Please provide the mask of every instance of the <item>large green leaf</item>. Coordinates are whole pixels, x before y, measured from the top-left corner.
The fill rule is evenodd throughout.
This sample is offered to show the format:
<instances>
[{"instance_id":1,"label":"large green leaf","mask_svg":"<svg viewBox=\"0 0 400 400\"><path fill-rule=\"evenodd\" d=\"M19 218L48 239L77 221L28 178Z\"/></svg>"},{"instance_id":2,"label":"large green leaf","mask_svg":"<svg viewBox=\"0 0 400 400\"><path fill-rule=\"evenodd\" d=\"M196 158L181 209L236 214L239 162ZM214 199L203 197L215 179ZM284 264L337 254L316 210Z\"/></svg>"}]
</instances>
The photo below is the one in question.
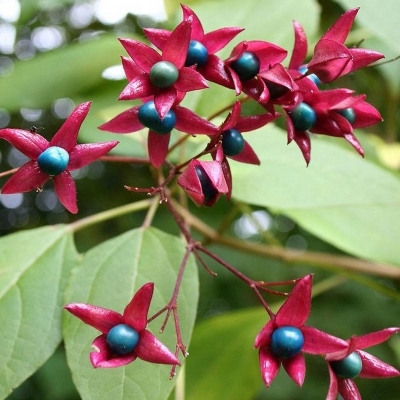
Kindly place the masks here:
<instances>
[{"instance_id":1,"label":"large green leaf","mask_svg":"<svg viewBox=\"0 0 400 400\"><path fill-rule=\"evenodd\" d=\"M396 176L361 157L349 147L349 150L336 144L340 139L326 140L321 137L314 137L312 143L312 161L307 169L297 146L293 143L286 147L286 138L282 130L274 126L269 126L246 136L260 157L262 166L258 167L231 162L233 178L233 197L252 204L269 207L292 218L307 230L326 241L351 254L370 259L400 265L400 253L398 245L400 241L400 181Z\"/></svg>"},{"instance_id":2,"label":"large green leaf","mask_svg":"<svg viewBox=\"0 0 400 400\"><path fill-rule=\"evenodd\" d=\"M71 236L65 226L56 226L24 231L6 236L0 240L0 335L1 339L0 354L0 399L7 397L13 389L21 383L39 368L51 355L61 341L61 316L63 292L71 269L77 258Z\"/></svg>"},{"instance_id":3,"label":"large green leaf","mask_svg":"<svg viewBox=\"0 0 400 400\"><path fill-rule=\"evenodd\" d=\"M259 307L254 309L230 313L212 318L196 326L191 344L190 355L187 361L187 400L196 400L205 399L209 400L234 399L249 400L253 398L262 384L258 363L257 351L253 349L254 340L258 332L267 320L266 311Z\"/></svg>"},{"instance_id":4,"label":"large green leaf","mask_svg":"<svg viewBox=\"0 0 400 400\"><path fill-rule=\"evenodd\" d=\"M28 61L16 61L13 72L8 76L0 79L0 106L4 107L13 112L18 110L22 107L34 108L49 107L57 98L73 97L81 93L85 93L100 86L104 81L101 75L104 69L120 62L120 55L125 53L122 47L114 35L103 35L94 39L71 44L65 47L41 54Z\"/></svg>"},{"instance_id":5,"label":"large green leaf","mask_svg":"<svg viewBox=\"0 0 400 400\"><path fill-rule=\"evenodd\" d=\"M81 266L74 275L65 302L81 302L94 304L121 312L140 286L148 282L155 282L155 291L149 315L153 314L166 305L171 296L185 249L185 244L179 239L155 229L135 229L95 247L86 254ZM99 333L76 318L66 313L65 317L64 332L68 361L72 371L74 381L83 400L109 400L110 398L144 400L158 400L167 398L175 382L169 379L169 366L148 363L138 360L128 366L112 369L93 369L89 361L89 353L91 349L91 343ZM189 258L178 299L178 309L183 340L188 346L195 318L198 296L198 286L197 269L193 258ZM175 332L172 319L165 332L158 337L173 351L175 346ZM163 316L150 324L149 329L156 334L162 324Z\"/></svg>"}]
</instances>

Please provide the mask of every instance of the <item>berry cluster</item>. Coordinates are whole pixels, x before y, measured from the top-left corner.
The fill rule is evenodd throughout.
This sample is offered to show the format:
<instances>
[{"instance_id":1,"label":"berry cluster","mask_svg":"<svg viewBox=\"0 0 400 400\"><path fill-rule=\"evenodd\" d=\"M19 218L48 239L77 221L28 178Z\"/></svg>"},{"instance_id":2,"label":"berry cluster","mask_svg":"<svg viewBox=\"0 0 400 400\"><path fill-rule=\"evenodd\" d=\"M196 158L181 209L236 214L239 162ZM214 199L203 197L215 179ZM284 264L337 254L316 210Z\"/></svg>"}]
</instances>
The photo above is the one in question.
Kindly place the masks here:
<instances>
[{"instance_id":1,"label":"berry cluster","mask_svg":"<svg viewBox=\"0 0 400 400\"><path fill-rule=\"evenodd\" d=\"M262 329L256 338L254 346L259 349L259 358L262 377L268 388L278 373L281 363L293 382L301 386L305 380L306 367L303 353L314 355L321 355L326 359L330 377L330 383L326 400L336 400L338 393L346 400L361 400L361 396L353 379L358 376L362 378L386 378L400 376L400 371L362 350L386 341L389 337L398 332L400 328L388 328L362 336L355 336L346 341L319 330L313 327L305 325L311 310L312 275L307 275L299 280L287 299L276 314Z\"/></svg>"},{"instance_id":2,"label":"berry cluster","mask_svg":"<svg viewBox=\"0 0 400 400\"><path fill-rule=\"evenodd\" d=\"M334 400L339 393L345 400L361 399L354 377L377 378L400 376L400 371L362 350L368 347L384 342L400 328L390 328L346 340L338 338L305 324L311 311L312 276L308 275L296 281L294 288L276 315L271 310L260 292L278 293L268 289L273 283L252 280L208 250L191 236L167 186L177 176L177 183L198 206L212 207L221 195L231 198L233 179L228 160L257 165L260 161L244 134L258 129L282 116L285 120L288 143L295 141L308 165L311 158L311 133L344 138L362 156L364 150L352 131L356 128L370 126L382 120L379 112L365 100L365 96L347 88L325 89L323 85L381 59L383 55L372 50L345 47L345 41L359 9L352 9L344 13L318 41L311 59L306 63L308 49L305 32L299 22L294 22L294 47L287 67L282 64L289 52L274 44L260 40L243 41L234 46L228 58L222 59L216 54L228 45L243 29L238 27L227 27L206 33L198 17L189 7L182 5L183 19L173 31L161 29L143 29L151 46L134 39L119 39L130 57L122 57L122 63L128 83L119 96L119 100L138 100L139 104L121 113L98 128L102 130L122 134L148 129L147 144L150 162L157 171L158 187L149 188L126 187L130 190L160 194L161 201L171 199L167 205L187 243L187 249L182 261L171 300L164 308L148 319L148 313L155 284L148 283L138 290L121 315L115 311L83 303L72 303L65 306L66 310L102 333L92 342L96 351L89 354L92 366L107 368L123 366L139 358L149 362L173 365L172 376L179 361L179 351L187 355L180 332L177 309L177 298L185 266L191 252L210 273L201 255L210 257L247 284L255 292L270 318L255 339L254 347L258 349L261 373L266 386L271 384L282 365L292 380L301 387L305 378L306 367L303 353L324 356L331 377L327 400ZM77 144L78 131L89 111L90 103L83 103L77 107L50 141L38 134L37 130L0 129L0 138L7 140L30 159L3 185L2 194L39 190L49 179L53 180L56 193L63 205L72 213L77 213L76 188L70 172L105 156L118 142ZM233 104L207 119L181 104L188 92L209 89L209 81L232 91ZM177 343L174 354L146 328L148 323L164 312L168 312L162 331L170 315L174 316ZM204 135L208 142L200 153L175 166L168 158L170 151L183 143L192 135ZM243 102L256 102L258 114L246 115L243 111ZM183 135L171 146L171 132L175 129ZM164 179L162 168L166 164L170 174ZM213 120L223 115L224 121L218 125Z\"/></svg>"},{"instance_id":3,"label":"berry cluster","mask_svg":"<svg viewBox=\"0 0 400 400\"><path fill-rule=\"evenodd\" d=\"M174 128L188 135L208 135L209 143L201 153L182 165L175 167L174 173L181 173L178 183L197 205L212 206L223 193L230 198L232 190L232 179L228 158L244 163L259 164L259 160L255 152L244 138L243 133L257 129L283 115L286 122L288 142L295 141L308 164L311 156L310 132L344 138L363 156L362 146L353 133L354 128L369 126L381 121L380 113L365 100L365 95L356 95L353 90L345 88L323 89L323 85L380 59L383 55L374 51L358 48L348 48L343 44L350 30L358 9L352 9L343 14L318 42L311 60L306 64L307 42L305 33L300 23L294 22L295 41L293 51L287 67L282 64L288 52L275 44L260 40L242 41L233 48L229 57L223 61L216 53L223 48L244 29L236 27L226 27L205 34L201 21L189 7L182 5L183 20L172 32L164 29L144 29L144 33L153 46L131 39L119 39L130 57L122 57L122 65L129 82L120 95L119 100L139 100L143 103L127 110L99 127L102 130L118 133L131 133L148 127L148 150L151 163L158 168L164 163L168 154L171 132ZM237 98L224 122L219 126L180 105L187 93L192 91L208 89L208 81L235 91ZM249 100L258 103L264 113L248 116L241 116L241 103ZM213 162L199 158L206 154L210 154Z\"/></svg>"}]
</instances>

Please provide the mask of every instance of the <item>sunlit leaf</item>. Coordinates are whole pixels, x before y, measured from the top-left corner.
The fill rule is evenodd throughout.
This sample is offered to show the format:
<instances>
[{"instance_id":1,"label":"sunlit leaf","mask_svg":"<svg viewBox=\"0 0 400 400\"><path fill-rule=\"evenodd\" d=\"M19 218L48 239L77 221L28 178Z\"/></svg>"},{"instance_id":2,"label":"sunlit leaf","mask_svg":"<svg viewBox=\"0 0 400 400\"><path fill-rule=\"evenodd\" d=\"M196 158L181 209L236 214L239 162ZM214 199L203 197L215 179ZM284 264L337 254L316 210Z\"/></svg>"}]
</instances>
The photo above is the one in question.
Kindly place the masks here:
<instances>
[{"instance_id":1,"label":"sunlit leaf","mask_svg":"<svg viewBox=\"0 0 400 400\"><path fill-rule=\"evenodd\" d=\"M70 289L66 297L66 302L81 302L94 304L121 312L137 290L146 282L155 282L155 290L149 316L164 307L170 299L185 249L184 243L179 239L155 229L135 229L95 247L86 254L79 270L77 270L71 282ZM100 333L65 312L64 334L68 361L73 374L73 379L83 400L108 400L112 398L123 400L131 399L140 400L159 400L167 398L176 381L169 379L170 366L151 364L138 359L130 365L114 369L93 369L89 359L92 341ZM186 268L178 298L178 309L183 340L188 346L196 314L198 291L197 271L194 260L190 258ZM172 319L162 335L157 336L174 352L175 346L175 332ZM162 324L163 316L149 324L149 329L156 335Z\"/></svg>"},{"instance_id":2,"label":"sunlit leaf","mask_svg":"<svg viewBox=\"0 0 400 400\"><path fill-rule=\"evenodd\" d=\"M7 397L13 389L20 384L33 373L49 358L61 341L61 320L62 298L67 279L72 267L77 261L77 257L72 240L65 226L56 226L24 231L3 237L0 241L0 335L1 339L0 354L0 399Z\"/></svg>"},{"instance_id":3,"label":"sunlit leaf","mask_svg":"<svg viewBox=\"0 0 400 400\"><path fill-rule=\"evenodd\" d=\"M257 167L231 162L234 177L233 188L233 197L252 204L268 207L292 218L307 230L326 241L351 254L370 259L400 265L400 254L398 246L400 239L400 181L396 176L361 157L349 147L349 150L335 144L340 139L326 140L321 137L314 137L312 143L312 159L308 169L295 143L286 146L286 137L278 127L268 126L246 137L257 152L261 160L261 166Z\"/></svg>"}]
</instances>

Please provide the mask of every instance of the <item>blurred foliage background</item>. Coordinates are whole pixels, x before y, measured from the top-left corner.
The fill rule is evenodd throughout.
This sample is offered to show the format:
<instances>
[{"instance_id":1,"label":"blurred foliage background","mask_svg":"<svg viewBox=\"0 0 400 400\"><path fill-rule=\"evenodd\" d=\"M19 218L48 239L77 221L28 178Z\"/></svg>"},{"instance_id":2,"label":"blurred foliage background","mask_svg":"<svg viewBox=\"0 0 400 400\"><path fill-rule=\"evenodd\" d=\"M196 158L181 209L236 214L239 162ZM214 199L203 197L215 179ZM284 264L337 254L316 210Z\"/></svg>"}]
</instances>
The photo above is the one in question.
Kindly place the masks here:
<instances>
[{"instance_id":1,"label":"blurred foliage background","mask_svg":"<svg viewBox=\"0 0 400 400\"><path fill-rule=\"evenodd\" d=\"M123 109L133 106L115 101L126 83L118 66L123 50L116 37L135 37L145 40L140 28L151 26L174 27L181 16L177 0L165 0L165 9L148 2L150 10L140 10L139 0L102 0L84 1L62 0L0 0L0 127L39 128L41 134L50 138L77 104L83 101L93 100L92 110L81 131L80 141L114 140L116 136L95 130L97 126ZM195 331L186 370L187 399L204 399L322 399L327 390L328 375L322 359L308 358L306 383L301 391L282 372L269 390L264 389L259 372L256 351L239 345L246 341L252 344L264 318L256 299L243 284L211 261L209 267L219 273L216 280L200 268L201 294L198 310L198 326ZM251 277L258 278L278 281L314 272L317 284L310 323L339 336L345 337L399 324L399 301L370 288L376 283L398 294L399 282L391 279L361 277L350 274L333 274L315 266L289 263L212 245L211 249ZM0 195L0 235L48 224L65 223L140 199L144 196L121 190L124 184L147 187L152 185L152 175L147 166L97 162L76 172L80 213L76 216L69 215L58 202L50 183L42 193L28 193L21 195ZM379 16L381 9L400 7L392 0L381 4L371 0L361 2L321 0L304 2L300 15L276 19L274 1L259 1L260 15L234 15L236 2L232 4L232 18L215 17L224 26L234 25L243 18L260 34L256 39L268 40L291 48L292 40L291 20L295 18L305 25L311 44L347 9L362 3L360 15L348 41L356 44L364 40L363 46L385 52L388 60L400 54L398 32L391 31L389 40ZM353 75L342 78L338 84L367 94L368 101L381 111L385 121L359 136L366 150L366 157L399 178L400 161L399 96L399 60L378 68L367 68ZM205 213L190 204L190 210L211 225L245 241L275 243L301 251L313 251L341 254L338 249L307 232L285 215L274 215L271 211L221 199L216 206ZM11 395L8 399L55 400L80 399L71 380L63 349L61 347L42 368ZM76 233L76 246L81 253L107 239L140 225L145 214L136 213L108 221ZM357 384L365 399L395 400L398 396L399 380L358 380ZM24 162L23 156L4 142L0 142L0 172L17 167ZM374 354L394 365L400 366L400 339L395 337L388 343L378 347ZM117 154L145 156L141 141L128 135L118 138L123 144L116 149ZM153 224L166 232L178 233L171 216L160 207ZM213 8L215 3L201 0L191 0L186 3L197 12ZM266 25L274 23L278 27L273 38L264 35L262 22ZM201 357L203 345L216 357L212 360ZM377 28L367 22L370 13L376 13ZM282 9L289 10L292 1L281 0ZM232 365L232 353L237 353L236 361ZM390 241L390 225L386 233ZM332 303L336 314L331 316Z\"/></svg>"}]
</instances>

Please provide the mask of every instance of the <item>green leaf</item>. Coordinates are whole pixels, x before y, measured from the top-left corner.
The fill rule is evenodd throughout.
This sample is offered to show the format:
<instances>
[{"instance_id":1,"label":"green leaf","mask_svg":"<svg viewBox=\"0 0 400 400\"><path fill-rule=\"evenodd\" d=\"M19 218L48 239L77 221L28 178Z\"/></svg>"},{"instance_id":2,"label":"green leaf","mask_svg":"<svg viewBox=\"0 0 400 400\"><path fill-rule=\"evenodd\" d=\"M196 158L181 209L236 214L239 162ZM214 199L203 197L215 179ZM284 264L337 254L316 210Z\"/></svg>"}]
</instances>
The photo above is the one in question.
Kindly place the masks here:
<instances>
[{"instance_id":1,"label":"green leaf","mask_svg":"<svg viewBox=\"0 0 400 400\"><path fill-rule=\"evenodd\" d=\"M120 55L126 53L114 35L103 35L94 39L84 41L38 55L29 61L16 61L13 72L8 76L0 80L0 98L6 99L5 105L10 112L18 111L21 107L34 108L45 108L50 106L55 99L67 97L73 97L81 93L85 93L98 87L105 82L101 75L105 68L120 63Z\"/></svg>"},{"instance_id":2,"label":"green leaf","mask_svg":"<svg viewBox=\"0 0 400 400\"><path fill-rule=\"evenodd\" d=\"M272 208L276 212L282 213L290 217L307 230L326 241L349 253L363 258L400 265L398 244L400 240L400 181L396 176L361 157L348 145L348 150L337 144L341 139L313 137L312 146L312 161L307 169L299 150L294 142L286 147L286 136L282 130L271 125L245 137L260 156L261 163L260 167L231 162L233 178L233 197L244 202Z\"/></svg>"},{"instance_id":3,"label":"green leaf","mask_svg":"<svg viewBox=\"0 0 400 400\"><path fill-rule=\"evenodd\" d=\"M259 307L252 309L228 313L221 316L213 317L196 326L194 332L187 364L186 374L187 400L207 399L208 400L233 399L252 400L262 384L258 363L258 353L253 347L254 341L257 334L268 319L266 311Z\"/></svg>"},{"instance_id":4,"label":"green leaf","mask_svg":"<svg viewBox=\"0 0 400 400\"><path fill-rule=\"evenodd\" d=\"M121 312L137 290L146 282L155 282L155 290L149 316L154 314L169 302L185 250L185 244L178 238L154 229L135 229L95 247L85 255L81 266L74 275L66 299L66 303L79 302L93 304ZM167 398L176 381L169 379L170 366L147 363L139 359L129 365L113 369L93 369L88 358L92 342L100 333L73 316L65 313L64 335L68 362L72 371L74 381L83 400L107 400L111 399L159 400ZM184 343L188 346L195 318L198 296L198 285L197 270L194 259L190 257L184 275L178 298L178 310L181 329ZM176 341L172 318L166 329L158 338L174 352ZM155 334L160 329L164 316L151 323L148 328Z\"/></svg>"},{"instance_id":5,"label":"green leaf","mask_svg":"<svg viewBox=\"0 0 400 400\"><path fill-rule=\"evenodd\" d=\"M0 241L0 335L1 339L0 354L0 368L1 372L0 387L0 399L6 398L12 390L37 370L53 353L61 341L61 323L62 297L66 282L73 265L77 261L77 257L71 236L66 226L56 226L24 231L3 237Z\"/></svg>"}]
</instances>

